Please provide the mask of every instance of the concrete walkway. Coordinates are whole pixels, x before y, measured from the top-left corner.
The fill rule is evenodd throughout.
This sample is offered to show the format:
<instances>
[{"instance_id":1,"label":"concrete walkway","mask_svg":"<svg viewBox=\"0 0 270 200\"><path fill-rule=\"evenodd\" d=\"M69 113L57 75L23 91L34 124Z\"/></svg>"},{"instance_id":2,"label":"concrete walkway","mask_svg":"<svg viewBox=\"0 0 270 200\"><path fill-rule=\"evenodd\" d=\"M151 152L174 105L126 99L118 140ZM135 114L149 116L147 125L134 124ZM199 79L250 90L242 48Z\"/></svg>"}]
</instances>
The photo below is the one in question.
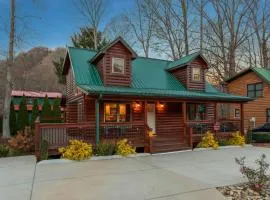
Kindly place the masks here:
<instances>
[{"instance_id":1,"label":"concrete walkway","mask_svg":"<svg viewBox=\"0 0 270 200\"><path fill-rule=\"evenodd\" d=\"M35 174L36 160L34 156L22 156L18 157L0 158L0 199L7 200L29 200L31 196L32 186L34 175Z\"/></svg>"},{"instance_id":2,"label":"concrete walkway","mask_svg":"<svg viewBox=\"0 0 270 200\"><path fill-rule=\"evenodd\" d=\"M204 200L212 199L219 200L226 199L214 188L217 186L227 185L239 183L245 181L239 171L239 167L234 162L234 157L247 156L249 162L253 162L256 159L264 152L270 160L270 149L266 148L252 147L246 147L244 148L234 148L218 150L185 152L150 156L133 158L109 160L74 162L60 163L36 164L36 170L32 192L32 200L52 200L83 199L104 200L108 199L113 200L124 199L135 200L146 199L180 200L200 199ZM21 167L10 169L8 166L3 168L1 163L1 177L6 177L7 181L1 180L0 194L13 194L3 199L29 199L31 192L31 181L33 177L34 167L31 167L25 163L30 163L30 157L23 157L27 160ZM17 171L23 171L24 168L26 172L22 174ZM19 194L20 198L16 198L17 190ZM6 159L0 159L0 164L1 162ZM18 166L20 158L17 162ZM25 198L21 198L24 194Z\"/></svg>"}]
</instances>

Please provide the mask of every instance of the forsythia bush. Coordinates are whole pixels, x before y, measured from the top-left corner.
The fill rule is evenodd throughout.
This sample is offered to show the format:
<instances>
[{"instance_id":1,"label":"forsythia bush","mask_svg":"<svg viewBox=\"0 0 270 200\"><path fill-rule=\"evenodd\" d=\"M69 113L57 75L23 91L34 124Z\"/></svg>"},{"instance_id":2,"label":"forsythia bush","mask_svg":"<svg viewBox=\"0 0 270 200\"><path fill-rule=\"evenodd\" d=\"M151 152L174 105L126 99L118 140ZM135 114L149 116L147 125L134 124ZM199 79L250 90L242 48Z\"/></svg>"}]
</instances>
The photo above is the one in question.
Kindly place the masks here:
<instances>
[{"instance_id":1,"label":"forsythia bush","mask_svg":"<svg viewBox=\"0 0 270 200\"><path fill-rule=\"evenodd\" d=\"M215 139L213 134L209 131L208 130L205 136L204 135L201 141L197 146L197 147L202 148L207 148L212 147L214 149L218 149L219 145L217 140Z\"/></svg>"},{"instance_id":2,"label":"forsythia bush","mask_svg":"<svg viewBox=\"0 0 270 200\"><path fill-rule=\"evenodd\" d=\"M72 160L83 160L91 157L93 152L92 145L79 140L70 140L69 143L70 144L66 147L62 147L58 149L61 154L62 154L62 158L64 158Z\"/></svg>"},{"instance_id":3,"label":"forsythia bush","mask_svg":"<svg viewBox=\"0 0 270 200\"><path fill-rule=\"evenodd\" d=\"M134 148L130 145L126 142L128 142L127 139L123 139L119 141L118 140L116 147L116 153L123 156L126 156L130 154L134 154L136 153L135 148Z\"/></svg>"},{"instance_id":4,"label":"forsythia bush","mask_svg":"<svg viewBox=\"0 0 270 200\"><path fill-rule=\"evenodd\" d=\"M230 145L237 145L244 146L245 144L245 138L243 135L242 137L239 131L238 131L232 135L234 136L228 140L230 141L228 141Z\"/></svg>"}]
</instances>

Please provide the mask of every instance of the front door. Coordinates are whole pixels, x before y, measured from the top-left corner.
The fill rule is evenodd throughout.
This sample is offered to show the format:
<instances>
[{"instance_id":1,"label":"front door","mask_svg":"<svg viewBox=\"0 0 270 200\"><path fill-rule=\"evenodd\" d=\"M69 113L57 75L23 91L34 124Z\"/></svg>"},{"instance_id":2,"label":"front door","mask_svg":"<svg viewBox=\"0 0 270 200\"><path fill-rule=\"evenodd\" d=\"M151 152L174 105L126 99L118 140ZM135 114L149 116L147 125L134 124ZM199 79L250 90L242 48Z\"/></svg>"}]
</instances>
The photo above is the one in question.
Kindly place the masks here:
<instances>
[{"instance_id":1,"label":"front door","mask_svg":"<svg viewBox=\"0 0 270 200\"><path fill-rule=\"evenodd\" d=\"M156 121L155 117L156 119L155 114L155 104L153 103L149 104L147 104L147 125L150 126L148 127L152 129L155 134L156 132Z\"/></svg>"}]
</instances>

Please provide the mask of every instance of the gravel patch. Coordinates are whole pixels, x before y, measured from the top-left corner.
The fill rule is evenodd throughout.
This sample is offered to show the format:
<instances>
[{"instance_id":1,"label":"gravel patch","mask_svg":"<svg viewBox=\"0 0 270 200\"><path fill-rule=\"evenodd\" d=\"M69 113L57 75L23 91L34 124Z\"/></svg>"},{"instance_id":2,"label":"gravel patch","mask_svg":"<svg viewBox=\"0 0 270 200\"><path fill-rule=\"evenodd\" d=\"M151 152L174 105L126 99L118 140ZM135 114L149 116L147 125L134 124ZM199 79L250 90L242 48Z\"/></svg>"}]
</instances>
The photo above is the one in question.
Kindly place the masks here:
<instances>
[{"instance_id":1,"label":"gravel patch","mask_svg":"<svg viewBox=\"0 0 270 200\"><path fill-rule=\"evenodd\" d=\"M218 187L217 190L221 192L225 197L228 197L228 199L235 200L269 200L270 198L270 188L265 189L261 194L255 191L249 187L248 183L242 183L244 184L231 185L233 186Z\"/></svg>"}]
</instances>

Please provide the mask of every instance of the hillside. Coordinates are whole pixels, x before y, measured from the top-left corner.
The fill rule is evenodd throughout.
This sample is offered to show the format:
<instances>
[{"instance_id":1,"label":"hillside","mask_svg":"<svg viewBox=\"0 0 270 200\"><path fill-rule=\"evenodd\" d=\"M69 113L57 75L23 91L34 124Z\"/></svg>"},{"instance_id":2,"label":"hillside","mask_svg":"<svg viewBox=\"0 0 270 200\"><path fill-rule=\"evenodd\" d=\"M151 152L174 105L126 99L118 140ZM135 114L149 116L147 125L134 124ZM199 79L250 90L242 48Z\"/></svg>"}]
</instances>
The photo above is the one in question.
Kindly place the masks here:
<instances>
[{"instance_id":1,"label":"hillside","mask_svg":"<svg viewBox=\"0 0 270 200\"><path fill-rule=\"evenodd\" d=\"M51 50L45 47L36 47L28 51L21 53L16 56L15 61L14 68L12 69L12 73L14 85L13 88L17 90L47 91L54 91L63 92L65 87L64 85L58 83L57 76L55 75L54 66L52 62L53 60L57 60L65 55L65 48L58 48L54 50ZM4 88L5 78L4 71L5 63L0 61L0 108L1 106L1 102L4 96Z\"/></svg>"}]
</instances>

